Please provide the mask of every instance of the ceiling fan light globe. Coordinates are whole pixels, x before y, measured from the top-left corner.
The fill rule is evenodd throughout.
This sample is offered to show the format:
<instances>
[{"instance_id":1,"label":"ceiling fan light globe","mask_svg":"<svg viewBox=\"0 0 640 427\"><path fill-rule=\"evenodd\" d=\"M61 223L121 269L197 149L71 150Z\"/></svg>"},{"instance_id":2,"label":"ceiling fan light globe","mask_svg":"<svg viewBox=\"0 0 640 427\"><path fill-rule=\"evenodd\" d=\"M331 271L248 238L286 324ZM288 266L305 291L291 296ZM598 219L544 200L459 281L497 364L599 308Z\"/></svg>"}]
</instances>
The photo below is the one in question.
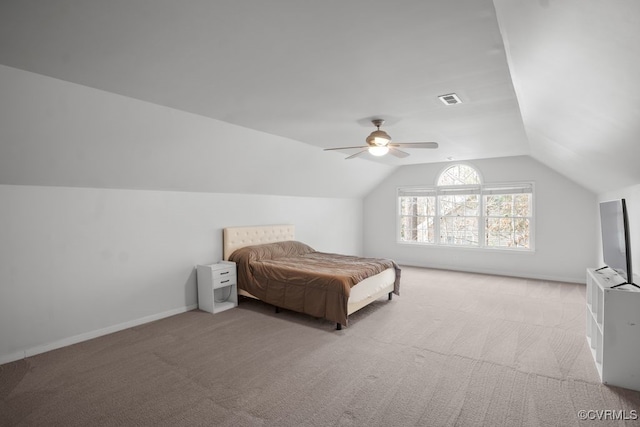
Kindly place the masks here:
<instances>
[{"instance_id":1,"label":"ceiling fan light globe","mask_svg":"<svg viewBox=\"0 0 640 427\"><path fill-rule=\"evenodd\" d=\"M383 156L389 152L389 147L383 145L381 146L372 146L368 148L368 151L371 155L381 157L379 156Z\"/></svg>"}]
</instances>

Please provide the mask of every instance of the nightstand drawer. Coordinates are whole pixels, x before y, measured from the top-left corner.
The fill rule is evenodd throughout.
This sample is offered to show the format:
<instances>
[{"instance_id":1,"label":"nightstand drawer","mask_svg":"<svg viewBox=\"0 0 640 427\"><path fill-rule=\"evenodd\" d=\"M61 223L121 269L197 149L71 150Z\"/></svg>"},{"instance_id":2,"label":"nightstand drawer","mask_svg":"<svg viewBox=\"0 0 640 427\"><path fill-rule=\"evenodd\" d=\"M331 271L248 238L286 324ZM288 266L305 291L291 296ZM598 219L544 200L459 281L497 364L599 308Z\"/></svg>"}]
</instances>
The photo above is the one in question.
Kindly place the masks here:
<instances>
[{"instance_id":1,"label":"nightstand drawer","mask_svg":"<svg viewBox=\"0 0 640 427\"><path fill-rule=\"evenodd\" d=\"M227 267L220 269L211 269L212 277L214 280L218 279L222 279L236 276L236 269L235 265Z\"/></svg>"},{"instance_id":2,"label":"nightstand drawer","mask_svg":"<svg viewBox=\"0 0 640 427\"><path fill-rule=\"evenodd\" d=\"M237 284L236 280L236 276L232 276L225 276L213 280L213 289L216 289Z\"/></svg>"}]
</instances>

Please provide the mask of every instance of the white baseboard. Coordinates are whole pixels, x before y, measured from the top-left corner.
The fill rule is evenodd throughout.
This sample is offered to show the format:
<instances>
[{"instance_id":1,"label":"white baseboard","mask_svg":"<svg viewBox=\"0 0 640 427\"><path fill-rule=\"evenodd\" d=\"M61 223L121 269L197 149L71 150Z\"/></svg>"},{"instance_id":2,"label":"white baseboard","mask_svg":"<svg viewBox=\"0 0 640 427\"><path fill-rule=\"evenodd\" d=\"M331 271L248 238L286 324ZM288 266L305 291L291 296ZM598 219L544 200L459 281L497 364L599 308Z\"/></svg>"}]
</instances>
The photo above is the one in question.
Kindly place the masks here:
<instances>
[{"instance_id":1,"label":"white baseboard","mask_svg":"<svg viewBox=\"0 0 640 427\"><path fill-rule=\"evenodd\" d=\"M195 309L199 306L194 304L151 315L97 330L84 333L27 349L0 357L0 364L4 364L60 348L78 343L133 327L158 320Z\"/></svg>"}]
</instances>

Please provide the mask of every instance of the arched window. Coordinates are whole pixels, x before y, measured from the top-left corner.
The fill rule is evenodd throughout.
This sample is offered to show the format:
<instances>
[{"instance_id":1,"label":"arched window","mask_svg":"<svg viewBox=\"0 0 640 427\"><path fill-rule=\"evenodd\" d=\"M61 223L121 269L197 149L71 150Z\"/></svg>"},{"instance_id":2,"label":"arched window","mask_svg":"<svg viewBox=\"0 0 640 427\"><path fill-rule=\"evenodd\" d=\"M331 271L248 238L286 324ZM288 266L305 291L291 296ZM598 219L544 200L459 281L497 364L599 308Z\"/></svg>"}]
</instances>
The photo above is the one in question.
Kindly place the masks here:
<instances>
[{"instance_id":1,"label":"arched window","mask_svg":"<svg viewBox=\"0 0 640 427\"><path fill-rule=\"evenodd\" d=\"M399 220L398 239L400 243L435 244L453 246L529 250L533 249L533 183L513 183L483 184L479 171L468 164L460 163L448 166L438 177L435 186L421 187L404 187L398 189Z\"/></svg>"},{"instance_id":2,"label":"arched window","mask_svg":"<svg viewBox=\"0 0 640 427\"><path fill-rule=\"evenodd\" d=\"M445 169L440 175L437 182L437 186L466 185L481 184L480 175L476 169L466 164L455 164Z\"/></svg>"}]
</instances>

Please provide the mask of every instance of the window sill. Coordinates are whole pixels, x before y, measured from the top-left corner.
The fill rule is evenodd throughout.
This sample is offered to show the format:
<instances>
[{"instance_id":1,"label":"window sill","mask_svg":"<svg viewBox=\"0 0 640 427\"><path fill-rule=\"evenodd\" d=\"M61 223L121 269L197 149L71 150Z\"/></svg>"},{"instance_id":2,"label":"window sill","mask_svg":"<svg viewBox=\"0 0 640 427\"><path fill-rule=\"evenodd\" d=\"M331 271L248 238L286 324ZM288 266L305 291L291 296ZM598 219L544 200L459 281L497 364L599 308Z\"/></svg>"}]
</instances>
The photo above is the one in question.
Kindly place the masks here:
<instances>
[{"instance_id":1,"label":"window sill","mask_svg":"<svg viewBox=\"0 0 640 427\"><path fill-rule=\"evenodd\" d=\"M454 250L462 250L473 251L505 253L516 254L535 254L535 249L524 249L494 248L467 246L449 245L429 243L410 242L400 241L396 241L397 245L408 246L421 247L425 247L437 249Z\"/></svg>"}]
</instances>

